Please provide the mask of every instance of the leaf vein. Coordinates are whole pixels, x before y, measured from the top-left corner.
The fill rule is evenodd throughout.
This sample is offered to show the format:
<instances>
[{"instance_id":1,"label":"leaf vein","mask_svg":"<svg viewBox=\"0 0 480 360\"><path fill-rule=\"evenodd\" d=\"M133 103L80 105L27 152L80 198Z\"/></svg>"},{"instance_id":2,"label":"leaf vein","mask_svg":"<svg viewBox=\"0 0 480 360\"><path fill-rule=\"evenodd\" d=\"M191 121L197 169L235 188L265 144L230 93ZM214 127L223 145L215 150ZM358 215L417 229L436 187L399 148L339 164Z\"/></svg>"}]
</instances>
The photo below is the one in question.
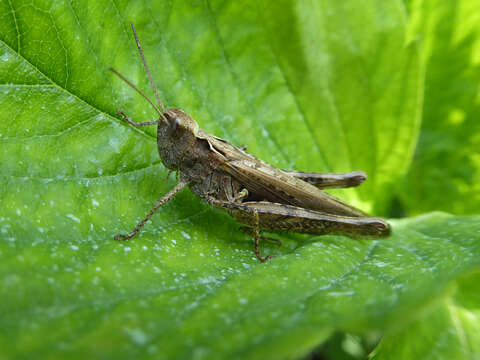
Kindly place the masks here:
<instances>
[{"instance_id":1,"label":"leaf vein","mask_svg":"<svg viewBox=\"0 0 480 360\"><path fill-rule=\"evenodd\" d=\"M17 38L17 51L20 52L20 48L21 44L19 27L18 26L16 12L11 1L12 0L8 0L11 11L13 18L16 30Z\"/></svg>"},{"instance_id":2,"label":"leaf vein","mask_svg":"<svg viewBox=\"0 0 480 360\"><path fill-rule=\"evenodd\" d=\"M285 83L285 86L287 90L291 95L294 101L295 107L297 108L300 118L306 127L314 145L323 161L328 171L333 167L329 163L324 153L321 148L317 138L314 135L313 130L311 126L307 119L306 113L301 104L296 93L293 88L287 76L284 68L279 60L278 55L272 45L273 41L267 41L268 47L273 56L275 63L278 68L281 75ZM268 33L265 28L264 22L260 20L264 33L268 38ZM261 13L257 3L257 14L261 20Z\"/></svg>"},{"instance_id":3,"label":"leaf vein","mask_svg":"<svg viewBox=\"0 0 480 360\"><path fill-rule=\"evenodd\" d=\"M248 109L251 115L255 117L255 113L254 108L250 99L247 95L245 89L236 73L233 68L232 64L226 50L225 45L218 26L215 15L211 7L209 0L205 0L206 4L212 24L213 30L218 43L221 49L222 56L224 60L228 70L239 89L241 94L248 106ZM290 163L290 159L285 152L282 147L274 137L267 130L268 137L273 144L276 148L278 153L284 158L287 163ZM259 121L263 130L266 130L263 122Z\"/></svg>"}]
</instances>

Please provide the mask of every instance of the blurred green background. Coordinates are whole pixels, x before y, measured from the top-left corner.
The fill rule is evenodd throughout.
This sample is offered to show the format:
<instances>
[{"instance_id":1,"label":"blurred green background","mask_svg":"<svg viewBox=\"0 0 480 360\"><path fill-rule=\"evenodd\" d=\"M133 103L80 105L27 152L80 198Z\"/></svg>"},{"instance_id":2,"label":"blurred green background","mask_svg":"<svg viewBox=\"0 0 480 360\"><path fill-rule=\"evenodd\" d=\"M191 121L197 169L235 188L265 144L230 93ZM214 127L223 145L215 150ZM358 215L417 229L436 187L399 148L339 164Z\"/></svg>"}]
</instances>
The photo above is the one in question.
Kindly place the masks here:
<instances>
[{"instance_id":1,"label":"blurred green background","mask_svg":"<svg viewBox=\"0 0 480 360\"><path fill-rule=\"evenodd\" d=\"M480 45L478 38L480 5L477 1L389 0L172 1L110 1L84 2L0 0L0 311L0 359L62 358L243 359L411 359L474 359L480 357L480 303L478 287L480 264L480 123L477 118ZM367 171L369 178L360 188L331 191L335 195L374 215L388 217L393 227L393 237L380 241L356 240L335 236L276 235L284 246L265 244L263 252L277 257L263 265L253 255L251 238L238 231L238 224L222 212L208 207L186 190L158 212L133 242L114 243L113 235L131 230L157 199L177 183L160 162L156 149L155 128L134 128L123 123L115 112L121 108L135 121L153 120L155 113L144 100L106 70L112 65L153 98L128 22L134 23L160 94L167 106L183 108L206 130L281 168L322 172Z\"/></svg>"}]
</instances>

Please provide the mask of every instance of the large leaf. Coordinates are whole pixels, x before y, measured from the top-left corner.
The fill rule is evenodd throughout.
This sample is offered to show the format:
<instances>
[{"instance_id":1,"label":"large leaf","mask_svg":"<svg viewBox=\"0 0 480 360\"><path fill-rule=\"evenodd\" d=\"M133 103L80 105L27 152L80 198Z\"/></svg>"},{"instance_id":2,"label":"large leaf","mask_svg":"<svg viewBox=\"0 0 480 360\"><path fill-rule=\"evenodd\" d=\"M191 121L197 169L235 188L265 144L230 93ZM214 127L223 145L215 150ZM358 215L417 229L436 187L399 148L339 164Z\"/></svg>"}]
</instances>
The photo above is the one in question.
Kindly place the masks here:
<instances>
[{"instance_id":1,"label":"large leaf","mask_svg":"<svg viewBox=\"0 0 480 360\"><path fill-rule=\"evenodd\" d=\"M248 145L249 151L281 167L313 171L348 171L358 169L368 172L369 182L348 196L367 209L383 206L391 191L390 185L399 179L408 166L416 140L423 79L420 73L416 46L406 43L404 11L396 2L373 1L338 4L280 1L247 6L231 2L210 2L198 4L159 2L137 6L96 2L97 6L81 7L3 2L2 39L4 43L2 70L3 87L2 118L10 120L2 123L1 134L10 141L35 142L37 147L16 146L20 163L9 154L8 172L3 168L2 174L47 178L76 177L95 177L103 183L103 176L117 175L158 164L154 141L141 131L127 127L111 115L121 107L135 120L152 119L156 114L133 91L107 71L108 66L114 66L145 89L149 86L130 31L127 18L135 22L162 97L168 105L181 107L197 119L202 127L239 145ZM53 142L57 151L55 158L44 156ZM36 166L26 166L32 156ZM156 187L162 190L163 178ZM46 134L57 137L37 137Z\"/></svg>"},{"instance_id":2,"label":"large leaf","mask_svg":"<svg viewBox=\"0 0 480 360\"><path fill-rule=\"evenodd\" d=\"M6 258L2 263L2 273L11 268L17 270L5 278L2 308L2 348L5 354L16 354L28 357L42 355L46 357L56 355L85 357L94 354L110 357L128 358L139 355L165 358L216 357L268 358L289 357L301 354L323 339L335 328L356 332L383 329L394 323L397 327L416 317L417 313L435 296L441 295L445 286L449 281L479 265L480 245L478 236L464 236L480 232L479 218L459 218L439 214L398 223L395 227L396 237L382 242L357 243L353 240L330 238L297 249L293 254L275 259L266 265L254 266L247 244L209 241L201 237L194 223L187 224L185 233L160 245L149 235L125 248L103 243L98 247L83 243L56 245L53 251L40 244ZM205 222L211 219L206 212L199 220ZM193 254L192 247L203 250Z\"/></svg>"},{"instance_id":3,"label":"large leaf","mask_svg":"<svg viewBox=\"0 0 480 360\"><path fill-rule=\"evenodd\" d=\"M432 306L417 320L405 328L384 338L373 359L407 359L411 358L434 359L476 359L480 353L480 297L478 291L479 273L461 278L455 288L455 294Z\"/></svg>"},{"instance_id":4,"label":"large leaf","mask_svg":"<svg viewBox=\"0 0 480 360\"><path fill-rule=\"evenodd\" d=\"M423 80L416 45L405 38L406 14L399 1L372 0L343 2L287 1L241 4L235 1L134 3L97 1L93 4L12 1L0 2L0 197L0 284L0 354L6 357L106 357L289 358L303 355L328 337L335 328L358 332L389 328L393 322L410 319L420 307L442 292L447 283L478 265L478 219L436 214L395 224L394 237L383 242L358 241L339 237L283 236L284 248L268 245L265 251L279 257L264 265L253 258L250 239L237 231L238 225L225 214L207 207L186 190L162 209L136 240L122 245L111 240L114 234L131 230L161 195L175 185L156 155L154 129L140 130L127 126L113 114L121 107L135 120L151 120L156 114L129 88L105 70L111 64L146 90L149 86L126 19L134 21L164 102L185 109L207 130L238 145L248 145L250 152L280 167L316 171L366 170L371 178L360 189L338 193L366 210L386 208L393 187L408 167L417 136Z\"/></svg>"},{"instance_id":5,"label":"large leaf","mask_svg":"<svg viewBox=\"0 0 480 360\"><path fill-rule=\"evenodd\" d=\"M478 213L480 209L480 111L479 89L480 75L480 2L470 0L447 1L413 0L410 7L411 15L411 31L423 40L422 55L426 68L424 112L420 139L414 162L400 194L405 211L410 214L418 214L426 211L441 210L462 214Z\"/></svg>"}]
</instances>

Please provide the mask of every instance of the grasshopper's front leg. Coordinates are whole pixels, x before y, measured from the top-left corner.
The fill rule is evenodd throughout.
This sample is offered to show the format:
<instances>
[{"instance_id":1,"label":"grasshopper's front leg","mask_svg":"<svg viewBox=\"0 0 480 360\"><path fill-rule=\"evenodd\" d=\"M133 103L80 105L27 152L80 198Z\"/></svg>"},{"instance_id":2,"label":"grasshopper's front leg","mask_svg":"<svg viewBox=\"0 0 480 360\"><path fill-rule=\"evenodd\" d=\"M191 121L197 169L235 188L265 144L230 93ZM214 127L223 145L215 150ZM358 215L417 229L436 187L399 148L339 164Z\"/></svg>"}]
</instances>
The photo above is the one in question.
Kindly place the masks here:
<instances>
[{"instance_id":1,"label":"grasshopper's front leg","mask_svg":"<svg viewBox=\"0 0 480 360\"><path fill-rule=\"evenodd\" d=\"M121 115L123 120L127 122L129 124L136 127L154 125L158 125L161 120L150 121L144 122L135 122L129 119L122 110L117 110L117 114Z\"/></svg>"},{"instance_id":2,"label":"grasshopper's front leg","mask_svg":"<svg viewBox=\"0 0 480 360\"><path fill-rule=\"evenodd\" d=\"M356 171L345 173L326 173L304 172L282 170L290 175L309 183L321 189L330 188L344 188L358 186L367 179L367 175L362 171Z\"/></svg>"}]
</instances>

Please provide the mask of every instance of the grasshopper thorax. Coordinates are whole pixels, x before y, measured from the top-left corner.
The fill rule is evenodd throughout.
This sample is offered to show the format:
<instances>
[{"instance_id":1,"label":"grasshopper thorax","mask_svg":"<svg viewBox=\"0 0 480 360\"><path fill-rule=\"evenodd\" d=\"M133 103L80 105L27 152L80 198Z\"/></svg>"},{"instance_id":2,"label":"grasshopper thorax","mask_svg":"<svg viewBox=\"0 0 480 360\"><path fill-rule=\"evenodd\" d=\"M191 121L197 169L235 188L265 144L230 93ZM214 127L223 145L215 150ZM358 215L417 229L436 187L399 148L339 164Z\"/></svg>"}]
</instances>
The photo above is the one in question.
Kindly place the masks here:
<instances>
[{"instance_id":1,"label":"grasshopper thorax","mask_svg":"<svg viewBox=\"0 0 480 360\"><path fill-rule=\"evenodd\" d=\"M163 121L158 124L157 135L157 144L159 153L163 163L168 168L172 170L178 170L180 166L189 152L196 143L199 127L195 120L180 109L171 108L163 112Z\"/></svg>"}]
</instances>

